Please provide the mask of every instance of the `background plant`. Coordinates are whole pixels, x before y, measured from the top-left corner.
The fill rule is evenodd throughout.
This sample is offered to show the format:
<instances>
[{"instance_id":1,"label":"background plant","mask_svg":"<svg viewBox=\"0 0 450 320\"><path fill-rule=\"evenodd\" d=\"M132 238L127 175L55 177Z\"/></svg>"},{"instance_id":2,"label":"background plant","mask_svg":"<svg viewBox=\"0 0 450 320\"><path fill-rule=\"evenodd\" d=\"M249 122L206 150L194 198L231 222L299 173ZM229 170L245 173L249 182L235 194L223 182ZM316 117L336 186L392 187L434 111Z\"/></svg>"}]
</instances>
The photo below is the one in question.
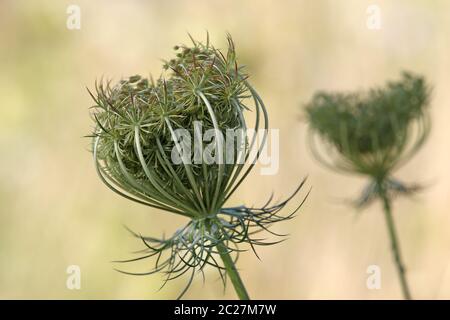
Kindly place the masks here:
<instances>
[{"instance_id":1,"label":"background plant","mask_svg":"<svg viewBox=\"0 0 450 320\"><path fill-rule=\"evenodd\" d=\"M328 167L339 171L365 175L371 180L355 204L360 207L367 205L377 198L383 203L384 211L393 253L399 276L404 297L409 300L411 296L400 251L391 208L392 199L396 195L409 195L418 189L418 185L407 185L392 176L394 171L412 157L424 143L430 128L428 109L430 91L423 77L405 71L401 80L389 82L382 88L375 88L366 92L336 93L318 92L306 106L306 114L310 130L309 140L311 149L316 159ZM319 148L317 137L325 144L325 150Z\"/></svg>"},{"instance_id":2,"label":"background plant","mask_svg":"<svg viewBox=\"0 0 450 320\"><path fill-rule=\"evenodd\" d=\"M108 82L96 84L94 93L89 92L95 102L92 117L96 124L93 134L93 151L96 169L102 181L114 192L128 199L144 205L187 217L190 221L170 237L161 239L133 234L142 240L145 247L138 257L120 262L130 262L155 257L155 267L147 272L139 273L121 272L138 275L147 275L158 272L164 272L168 281L190 272L188 284L179 297L185 293L197 272L203 273L206 265L216 268L225 286L227 276L230 278L239 297L245 300L249 297L235 266L242 244L246 243L254 250L254 245L270 245L278 242L269 242L255 235L263 231L271 232L268 228L274 223L290 219L296 211L284 216L278 213L302 187L303 181L289 199L278 204L271 204L271 199L261 208L243 206L224 207L225 203L249 174L259 156L259 150L254 159L250 159L250 150L255 147L257 130L261 128L265 129L263 140L257 147L260 151L265 142L268 126L268 115L262 99L248 81L242 67L238 65L233 40L228 36L228 49L225 54L210 45L208 37L205 44L192 39L192 46L175 46L175 57L163 63L168 75L155 81L136 75L112 85ZM184 162L175 165L171 160L172 149L181 149L181 142L175 133L178 128L188 129L194 137L194 121L201 121L204 130L213 129L223 134L229 129L243 129L243 146L235 145L234 162L230 164L219 161L213 164ZM254 109L255 116L254 125L255 133L254 137L247 137L247 124L244 112ZM226 145L217 136L214 140L216 151L215 155L220 158L225 152ZM240 157L247 161L242 163Z\"/></svg>"}]
</instances>

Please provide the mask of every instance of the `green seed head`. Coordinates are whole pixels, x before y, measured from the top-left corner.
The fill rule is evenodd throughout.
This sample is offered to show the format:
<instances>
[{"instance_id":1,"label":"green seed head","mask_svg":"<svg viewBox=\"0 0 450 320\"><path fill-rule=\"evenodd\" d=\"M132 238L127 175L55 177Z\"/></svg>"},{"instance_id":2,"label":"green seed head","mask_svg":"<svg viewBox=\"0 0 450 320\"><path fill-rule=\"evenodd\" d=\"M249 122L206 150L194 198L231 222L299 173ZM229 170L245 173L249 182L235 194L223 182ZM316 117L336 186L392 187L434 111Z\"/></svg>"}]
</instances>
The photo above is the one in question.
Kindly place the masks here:
<instances>
[{"instance_id":1,"label":"green seed head","mask_svg":"<svg viewBox=\"0 0 450 320\"><path fill-rule=\"evenodd\" d=\"M94 150L101 174L116 187L130 194L134 198L152 205L194 218L217 213L232 190L231 184L237 181L237 164L173 163L172 152L182 146L177 136L177 129L187 130L190 137L194 137L195 123L200 124L203 131L211 129L216 130L225 136L227 130L246 130L244 100L248 97L256 97L236 61L233 43L230 37L228 51L225 56L211 46L195 42L193 47L181 46L182 52L179 57L171 60L165 65L171 70L166 78L161 78L154 82L136 75L120 81L117 85L99 84L96 89L94 118L97 124L94 134ZM218 157L225 154L225 143L216 138L214 146ZM242 145L248 145L248 138L243 136Z\"/></svg>"},{"instance_id":2,"label":"green seed head","mask_svg":"<svg viewBox=\"0 0 450 320\"><path fill-rule=\"evenodd\" d=\"M293 215L283 216L278 214L288 201L255 209L242 206L223 208L224 203L248 175L260 153L253 158L250 152L255 146L255 138L259 129L268 130L268 117L262 99L248 82L247 77L237 62L233 41L228 36L228 48L225 54L210 45L208 40L206 44L192 40L192 46L175 46L176 56L163 64L168 74L155 81L137 75L121 80L118 84L103 83L97 84L95 93L91 95L95 102L93 117L96 125L93 135L93 154L99 176L108 187L123 197L145 205L191 218L189 223L167 239L161 239L139 236L146 246L143 257L129 260L133 261L158 255L155 269L145 274L162 271L167 273L167 280L173 279L192 269L191 281L195 271L202 271L206 265L215 266L224 280L225 268L217 261L217 245L224 246L228 252L239 252L238 245L245 243L253 245L271 244L254 237L255 232L268 230L269 226L276 222L290 219ZM214 132L212 139L196 141L213 161L206 161L203 153L199 162L193 161L190 153L186 158L182 151L194 142L178 134L180 130L194 140L200 124L203 132ZM255 115L253 136L247 134L248 129L246 117L247 109L253 109ZM231 144L220 137L226 137L229 130L236 133ZM174 161L173 155L180 155L182 162ZM231 158L224 157L231 154Z\"/></svg>"},{"instance_id":3,"label":"green seed head","mask_svg":"<svg viewBox=\"0 0 450 320\"><path fill-rule=\"evenodd\" d=\"M410 157L421 146L427 135L429 127L428 123L427 108L429 100L429 90L423 78L409 73L404 73L401 80L394 82L388 82L385 87L373 89L367 92L341 93L332 93L318 92L306 106L307 119L310 125L313 151L324 162L335 168L364 174L379 178L388 175L390 171ZM332 161L325 160L318 150L314 141L314 135L318 136L329 145L328 153L333 152Z\"/></svg>"}]
</instances>

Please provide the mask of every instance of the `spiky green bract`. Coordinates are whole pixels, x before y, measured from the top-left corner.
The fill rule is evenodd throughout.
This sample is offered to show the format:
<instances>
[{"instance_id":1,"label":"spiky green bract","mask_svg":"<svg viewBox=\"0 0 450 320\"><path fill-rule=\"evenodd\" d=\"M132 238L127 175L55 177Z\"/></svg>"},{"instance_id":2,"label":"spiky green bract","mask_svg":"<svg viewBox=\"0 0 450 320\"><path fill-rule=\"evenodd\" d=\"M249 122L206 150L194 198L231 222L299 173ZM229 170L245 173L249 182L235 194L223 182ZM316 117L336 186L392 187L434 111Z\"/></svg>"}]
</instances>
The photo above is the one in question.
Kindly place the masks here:
<instances>
[{"instance_id":1,"label":"spiky green bract","mask_svg":"<svg viewBox=\"0 0 450 320\"><path fill-rule=\"evenodd\" d=\"M265 230L272 235L282 237L286 236L269 230L270 226L277 222L290 220L305 201L306 196L298 207L287 216L280 216L279 213L293 196L300 190L305 181L302 181L299 187L289 198L278 204L270 205L271 199L261 208L251 208L244 206L221 208L220 213L199 219L193 219L184 227L176 231L174 235L167 239L159 239L151 237L146 237L132 232L134 236L141 239L146 246L145 250L140 251L137 258L117 262L125 263L157 256L154 268L147 272L142 273L120 272L132 275L147 275L162 271L165 275L163 286L170 280L176 279L186 273L190 273L191 277L188 284L179 297L182 297L190 285L196 271L200 272L204 278L204 266L210 266L215 267L224 285L228 276L225 264L221 262L218 256L220 253L219 246L223 247L229 253L233 253L233 264L237 262L240 253L244 251L239 245L245 243L249 244L254 253L258 256L254 245L265 246L276 244L284 240L283 239L273 242L269 242L255 235Z\"/></svg>"},{"instance_id":2,"label":"spiky green bract","mask_svg":"<svg viewBox=\"0 0 450 320\"><path fill-rule=\"evenodd\" d=\"M175 46L175 58L163 63L168 75L155 81L137 75L113 84L100 82L91 95L95 102L93 115L96 125L93 135L93 151L97 170L102 181L115 192L126 198L145 205L188 217L191 221L171 238L158 240L153 238L141 237L148 248L147 254L134 260L161 254L166 250L169 254L167 261L158 259L154 270L150 272L166 272L169 280L191 270L193 276L195 271L202 271L205 265L215 265L223 278L225 269L217 260L217 246L221 244L221 255L241 251L236 246L241 243L263 244L262 239L253 238L254 232L265 230L273 223L291 218L278 213L286 202L271 207L255 208L240 207L225 209L224 204L245 178L253 167L265 142L268 126L268 116L263 101L255 90L248 82L242 67L238 66L233 40L228 36L228 48L225 54L210 45L209 40L204 44L192 39L192 46ZM177 129L187 130L191 137L195 137L196 124L200 121L202 133L212 128L216 134L211 141L199 141L205 151L212 143L216 150L212 153L216 161L208 162L203 159L198 163L189 158L177 164L172 161L172 150L182 151L182 142L176 133ZM219 138L219 132L225 138L229 129L241 133L232 144L232 162L222 158L229 152L230 145ZM247 137L248 129L244 112L252 108L255 116L253 136ZM263 138L255 155L250 152L256 145L258 129L265 129Z\"/></svg>"},{"instance_id":3,"label":"spiky green bract","mask_svg":"<svg viewBox=\"0 0 450 320\"><path fill-rule=\"evenodd\" d=\"M316 143L312 141L311 146L314 153L322 163L336 169L372 176L377 179L382 179L412 156L419 148L425 140L429 131L427 108L429 101L429 89L423 77L404 72L401 80L387 83L386 87L373 89L367 92L339 93L318 92L306 106L306 113L312 134L311 140L316 134L331 147L327 150L332 153L331 157L324 157L317 149Z\"/></svg>"}]
</instances>

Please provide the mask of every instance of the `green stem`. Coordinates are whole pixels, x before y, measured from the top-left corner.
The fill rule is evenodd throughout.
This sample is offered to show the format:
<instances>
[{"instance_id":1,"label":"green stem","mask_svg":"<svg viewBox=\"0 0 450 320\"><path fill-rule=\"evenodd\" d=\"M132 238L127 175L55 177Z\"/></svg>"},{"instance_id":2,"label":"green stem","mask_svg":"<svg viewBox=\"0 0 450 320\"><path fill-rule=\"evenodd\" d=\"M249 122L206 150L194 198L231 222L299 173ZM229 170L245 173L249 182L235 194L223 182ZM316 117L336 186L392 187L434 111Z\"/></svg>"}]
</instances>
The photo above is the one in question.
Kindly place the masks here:
<instances>
[{"instance_id":1,"label":"green stem","mask_svg":"<svg viewBox=\"0 0 450 320\"><path fill-rule=\"evenodd\" d=\"M401 256L400 249L392 213L390 200L387 195L383 187L381 187L380 197L381 197L383 203L386 222L387 223L393 256L396 264L397 270L399 277L404 298L408 300L412 299L406 277L406 272Z\"/></svg>"},{"instance_id":2,"label":"green stem","mask_svg":"<svg viewBox=\"0 0 450 320\"><path fill-rule=\"evenodd\" d=\"M216 246L223 262L229 277L240 300L251 300L242 281L233 261L228 251L228 250L224 244L221 243Z\"/></svg>"}]
</instances>

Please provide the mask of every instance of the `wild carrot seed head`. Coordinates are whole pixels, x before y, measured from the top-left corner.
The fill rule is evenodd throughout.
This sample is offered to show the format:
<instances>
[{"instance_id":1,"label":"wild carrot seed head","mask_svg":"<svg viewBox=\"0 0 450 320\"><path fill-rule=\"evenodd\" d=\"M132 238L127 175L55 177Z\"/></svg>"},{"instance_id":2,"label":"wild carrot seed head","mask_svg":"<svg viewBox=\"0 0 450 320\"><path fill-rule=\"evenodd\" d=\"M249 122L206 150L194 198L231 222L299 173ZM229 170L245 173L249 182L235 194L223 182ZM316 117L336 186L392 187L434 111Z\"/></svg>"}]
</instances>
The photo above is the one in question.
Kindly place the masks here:
<instances>
[{"instance_id":1,"label":"wild carrot seed head","mask_svg":"<svg viewBox=\"0 0 450 320\"><path fill-rule=\"evenodd\" d=\"M372 89L366 92L336 93L318 92L306 106L306 114L312 135L317 135L329 146L328 153L333 153L331 161L324 160L333 167L344 170L379 177L385 176L397 166L407 160L420 146L425 139L429 129L427 113L430 91L423 77L404 72L401 80L389 82L383 87ZM322 162L324 157L317 150L315 141L312 146Z\"/></svg>"},{"instance_id":2,"label":"wild carrot seed head","mask_svg":"<svg viewBox=\"0 0 450 320\"><path fill-rule=\"evenodd\" d=\"M227 129L245 131L247 127L244 114L247 107L243 101L249 97L256 97L246 80L246 76L237 63L234 45L230 37L228 37L228 51L224 54L210 45L194 41L191 47L183 45L175 47L178 53L175 58L165 62L164 66L168 71L168 75L155 81L137 75L121 80L118 84L102 83L96 85L96 92L92 96L95 102L93 116L96 122L94 137L94 150L99 170L103 177L115 187L150 205L161 207L193 217L201 217L212 213L216 213L231 190L230 184L240 181L233 178L239 165L235 162L223 164L213 163L188 163L174 164L172 160L172 151L182 146L176 138L177 129L186 130L190 137L194 137L195 122L201 123L203 132L213 129L221 133L225 138ZM217 158L219 153L225 155L227 145L216 140L215 150L211 154ZM248 143L247 135L242 135L243 140L239 147L237 142L233 144L235 157ZM261 104L257 103L255 107L261 109ZM203 142L205 148L207 143Z\"/></svg>"},{"instance_id":3,"label":"wild carrot seed head","mask_svg":"<svg viewBox=\"0 0 450 320\"><path fill-rule=\"evenodd\" d=\"M163 272L167 275L166 281L179 277L192 270L188 285L182 295L190 285L196 271L203 272L205 265L215 267L224 283L226 279L226 269L217 258L218 246L224 247L227 252L237 256L243 243L249 244L254 251L254 245L270 245L278 242L266 242L258 233L265 231L272 233L268 228L275 223L291 219L300 206L290 214L285 216L279 213L303 185L304 180L290 198L278 204L271 204L272 197L262 208L248 207L243 205L224 208L224 204L251 171L260 153L251 154L252 147L260 150L264 145L268 127L268 115L261 97L248 82L242 68L238 65L233 41L228 36L228 48L225 54L210 45L208 39L205 45L192 39L192 46L177 45L175 57L163 64L169 75L155 81L135 75L112 85L108 82L97 84L94 93L90 92L95 104L92 115L96 125L93 134L93 151L96 168L101 180L112 190L125 198L152 207L188 217L190 221L168 238L161 239L133 234L142 240L146 247L139 257L119 262L130 262L157 256L154 270L143 273L129 273L141 275ZM201 123L203 132L213 128L215 135L212 142L199 141L205 151L212 143L214 147L211 153L217 161L209 162L202 158L199 164L189 158L177 163L172 160L173 151L182 149L183 144L176 132L179 128L187 131L189 137L195 137L195 123ZM220 136L226 137L227 130L240 130L241 140L232 143L232 162L222 158L229 152L230 145L221 140ZM255 117L253 132L249 138L245 112L251 108ZM255 146L256 137L259 129L264 129L263 139Z\"/></svg>"}]
</instances>

